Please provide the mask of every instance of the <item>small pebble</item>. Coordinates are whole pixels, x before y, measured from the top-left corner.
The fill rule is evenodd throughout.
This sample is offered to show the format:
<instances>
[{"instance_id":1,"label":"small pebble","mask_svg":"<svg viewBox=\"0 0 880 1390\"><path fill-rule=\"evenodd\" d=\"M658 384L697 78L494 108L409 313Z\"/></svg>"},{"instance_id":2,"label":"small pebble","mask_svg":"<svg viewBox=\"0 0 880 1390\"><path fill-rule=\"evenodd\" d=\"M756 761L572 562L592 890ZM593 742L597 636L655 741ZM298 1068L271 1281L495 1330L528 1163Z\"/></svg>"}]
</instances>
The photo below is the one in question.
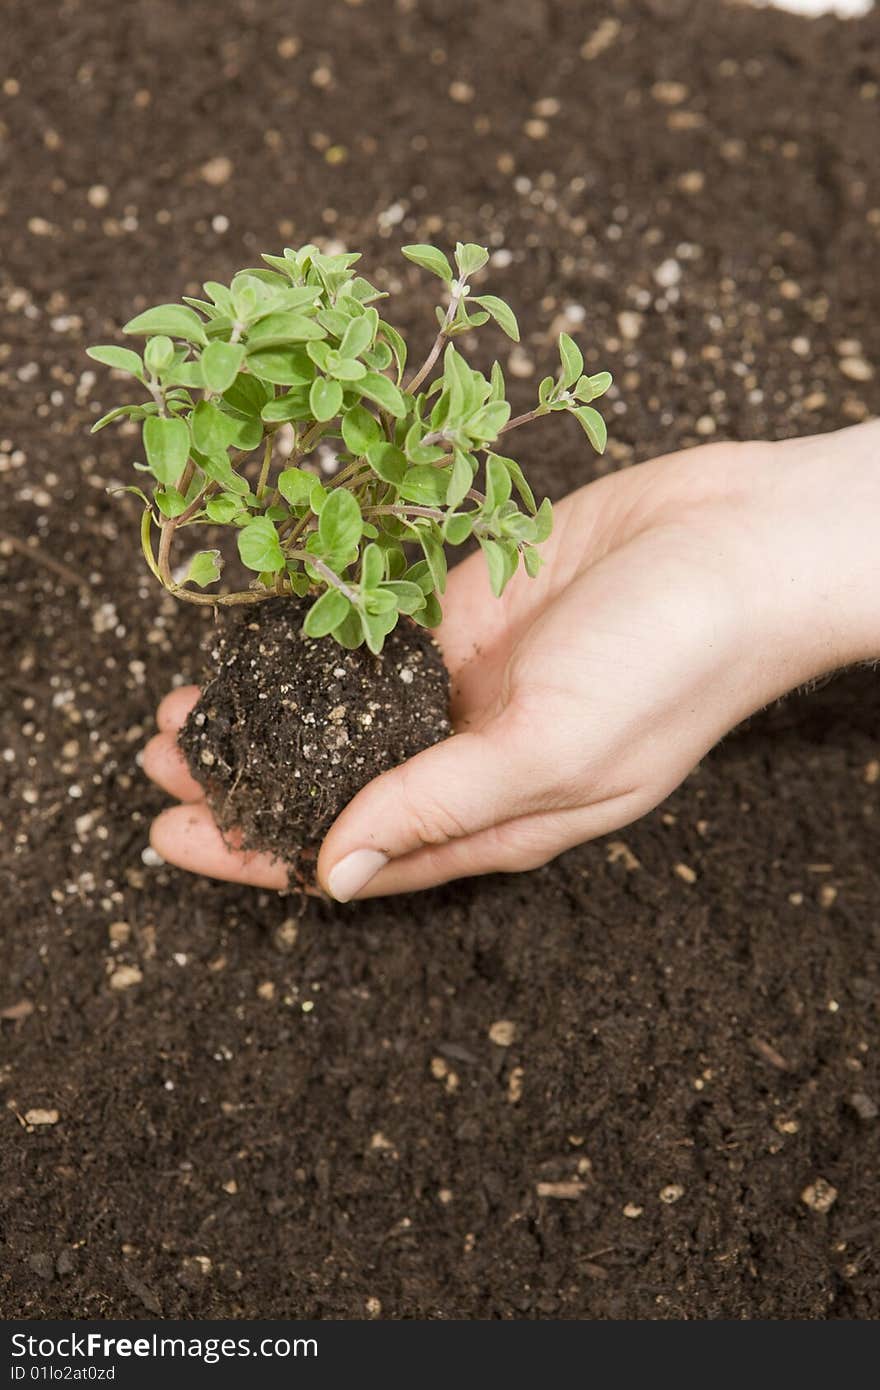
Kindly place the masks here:
<instances>
[{"instance_id":1,"label":"small pebble","mask_svg":"<svg viewBox=\"0 0 880 1390\"><path fill-rule=\"evenodd\" d=\"M684 1194L684 1188L678 1184L668 1184L661 1189L659 1193L659 1198L664 1204L671 1205L677 1202Z\"/></svg>"},{"instance_id":2,"label":"small pebble","mask_svg":"<svg viewBox=\"0 0 880 1390\"><path fill-rule=\"evenodd\" d=\"M51 1109L34 1108L26 1111L24 1117L27 1124L34 1126L51 1126L57 1124L60 1118L59 1110L55 1109Z\"/></svg>"},{"instance_id":3,"label":"small pebble","mask_svg":"<svg viewBox=\"0 0 880 1390\"><path fill-rule=\"evenodd\" d=\"M536 1192L539 1197L544 1198L563 1200L575 1200L585 1191L585 1184L576 1180L569 1181L549 1182L537 1182L536 1187Z\"/></svg>"},{"instance_id":4,"label":"small pebble","mask_svg":"<svg viewBox=\"0 0 880 1390\"><path fill-rule=\"evenodd\" d=\"M870 1096L863 1092L856 1092L848 1097L848 1104L861 1120L868 1122L877 1118L880 1113L880 1107Z\"/></svg>"},{"instance_id":5,"label":"small pebble","mask_svg":"<svg viewBox=\"0 0 880 1390\"><path fill-rule=\"evenodd\" d=\"M516 1026L514 1022L507 1020L499 1020L491 1025L488 1031L489 1038L496 1046L508 1047L512 1044L516 1036Z\"/></svg>"},{"instance_id":6,"label":"small pebble","mask_svg":"<svg viewBox=\"0 0 880 1390\"><path fill-rule=\"evenodd\" d=\"M675 259L669 258L660 263L654 273L655 282L662 288L668 289L677 285L681 279L682 273L681 267Z\"/></svg>"},{"instance_id":7,"label":"small pebble","mask_svg":"<svg viewBox=\"0 0 880 1390\"><path fill-rule=\"evenodd\" d=\"M688 89L683 83L676 81L657 81L651 88L651 96L661 104L673 106L681 104L687 97Z\"/></svg>"},{"instance_id":8,"label":"small pebble","mask_svg":"<svg viewBox=\"0 0 880 1390\"><path fill-rule=\"evenodd\" d=\"M142 980L142 972L138 967L130 965L121 965L114 970L109 978L110 987L115 990L124 990L139 984Z\"/></svg>"},{"instance_id":9,"label":"small pebble","mask_svg":"<svg viewBox=\"0 0 880 1390\"><path fill-rule=\"evenodd\" d=\"M680 191L690 194L696 194L703 191L705 184L705 176L700 170L690 170L680 175L677 180L677 186Z\"/></svg>"},{"instance_id":10,"label":"small pebble","mask_svg":"<svg viewBox=\"0 0 880 1390\"><path fill-rule=\"evenodd\" d=\"M838 1198L838 1190L823 1177L817 1177L814 1181L806 1186L801 1194L801 1201L810 1209L819 1213L827 1213Z\"/></svg>"},{"instance_id":11,"label":"small pebble","mask_svg":"<svg viewBox=\"0 0 880 1390\"><path fill-rule=\"evenodd\" d=\"M635 341L641 333L643 322L643 315L635 311L626 310L619 313L617 317L618 330L623 338L628 341Z\"/></svg>"},{"instance_id":12,"label":"small pebble","mask_svg":"<svg viewBox=\"0 0 880 1390\"><path fill-rule=\"evenodd\" d=\"M232 162L226 155L218 155L204 162L201 167L200 172L202 180L213 187L220 187L226 184L232 176L233 170Z\"/></svg>"},{"instance_id":13,"label":"small pebble","mask_svg":"<svg viewBox=\"0 0 880 1390\"><path fill-rule=\"evenodd\" d=\"M844 357L839 364L839 369L844 376L851 380L859 382L866 382L872 379L874 375L874 368L868 361L861 357Z\"/></svg>"}]
</instances>

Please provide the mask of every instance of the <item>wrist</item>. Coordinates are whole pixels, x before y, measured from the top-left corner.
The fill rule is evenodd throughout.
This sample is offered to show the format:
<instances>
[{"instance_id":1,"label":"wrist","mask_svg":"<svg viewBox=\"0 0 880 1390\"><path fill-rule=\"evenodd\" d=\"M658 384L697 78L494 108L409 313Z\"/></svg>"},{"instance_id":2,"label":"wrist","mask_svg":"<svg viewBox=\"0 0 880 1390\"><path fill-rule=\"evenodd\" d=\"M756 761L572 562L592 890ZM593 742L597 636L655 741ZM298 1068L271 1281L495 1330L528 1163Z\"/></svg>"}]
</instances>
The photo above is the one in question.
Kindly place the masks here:
<instances>
[{"instance_id":1,"label":"wrist","mask_svg":"<svg viewBox=\"0 0 880 1390\"><path fill-rule=\"evenodd\" d=\"M843 666L880 657L880 425L878 421L825 435L764 446L751 465L754 519L752 584L758 628L763 631L768 670L787 689Z\"/></svg>"}]
</instances>

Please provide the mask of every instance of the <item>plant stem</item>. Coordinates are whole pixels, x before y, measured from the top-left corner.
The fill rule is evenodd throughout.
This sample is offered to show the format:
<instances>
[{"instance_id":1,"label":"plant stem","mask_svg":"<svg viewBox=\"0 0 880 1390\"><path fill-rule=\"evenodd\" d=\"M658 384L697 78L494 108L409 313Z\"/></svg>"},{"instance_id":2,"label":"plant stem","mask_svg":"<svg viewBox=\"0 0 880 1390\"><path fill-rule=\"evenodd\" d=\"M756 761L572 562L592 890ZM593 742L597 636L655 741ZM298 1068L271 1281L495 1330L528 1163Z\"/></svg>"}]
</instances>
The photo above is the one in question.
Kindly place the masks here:
<instances>
[{"instance_id":1,"label":"plant stem","mask_svg":"<svg viewBox=\"0 0 880 1390\"><path fill-rule=\"evenodd\" d=\"M256 494L258 500L262 500L267 485L269 472L271 464L272 450L272 439L271 435L267 437L259 480L257 485Z\"/></svg>"},{"instance_id":2,"label":"plant stem","mask_svg":"<svg viewBox=\"0 0 880 1390\"><path fill-rule=\"evenodd\" d=\"M499 435L505 433L531 421L547 413L544 407L540 406L535 409L511 420L500 429Z\"/></svg>"},{"instance_id":3,"label":"plant stem","mask_svg":"<svg viewBox=\"0 0 880 1390\"><path fill-rule=\"evenodd\" d=\"M341 592L352 604L356 604L358 600L358 594L348 585L322 560L306 551L298 550L288 552L289 557L293 559L300 559L309 564L314 569L319 572L326 581Z\"/></svg>"},{"instance_id":4,"label":"plant stem","mask_svg":"<svg viewBox=\"0 0 880 1390\"><path fill-rule=\"evenodd\" d=\"M364 515L394 515L402 517L411 516L427 517L442 522L445 518L444 512L438 508L427 507L427 506L387 504L364 508Z\"/></svg>"},{"instance_id":5,"label":"plant stem","mask_svg":"<svg viewBox=\"0 0 880 1390\"><path fill-rule=\"evenodd\" d=\"M413 394L427 377L438 358L449 328L457 313L463 295L464 287L462 281L456 281L451 296L443 324L436 337L429 353L423 364L403 389L407 394Z\"/></svg>"}]
</instances>

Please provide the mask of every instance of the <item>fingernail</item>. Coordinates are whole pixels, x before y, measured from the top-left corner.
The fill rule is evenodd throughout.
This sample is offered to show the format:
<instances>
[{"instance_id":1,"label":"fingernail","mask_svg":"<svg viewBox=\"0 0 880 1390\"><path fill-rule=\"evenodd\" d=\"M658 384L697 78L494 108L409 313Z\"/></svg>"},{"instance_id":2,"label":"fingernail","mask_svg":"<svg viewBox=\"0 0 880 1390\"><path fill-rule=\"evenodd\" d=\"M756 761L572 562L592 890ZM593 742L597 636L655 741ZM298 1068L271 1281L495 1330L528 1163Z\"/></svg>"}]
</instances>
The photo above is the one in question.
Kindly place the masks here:
<instances>
[{"instance_id":1,"label":"fingernail","mask_svg":"<svg viewBox=\"0 0 880 1390\"><path fill-rule=\"evenodd\" d=\"M337 863L329 873L327 882L330 893L338 902L347 902L365 887L388 861L388 856L379 851L370 849L359 849L350 853Z\"/></svg>"}]
</instances>

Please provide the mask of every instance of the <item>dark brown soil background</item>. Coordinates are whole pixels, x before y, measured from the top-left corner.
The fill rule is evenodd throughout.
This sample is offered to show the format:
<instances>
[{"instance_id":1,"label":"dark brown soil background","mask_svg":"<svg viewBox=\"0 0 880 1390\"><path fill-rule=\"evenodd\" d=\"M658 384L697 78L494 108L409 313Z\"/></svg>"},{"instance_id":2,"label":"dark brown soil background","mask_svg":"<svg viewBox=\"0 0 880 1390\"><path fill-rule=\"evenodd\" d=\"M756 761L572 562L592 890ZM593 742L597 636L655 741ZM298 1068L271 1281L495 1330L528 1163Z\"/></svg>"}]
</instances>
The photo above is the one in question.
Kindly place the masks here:
<instances>
[{"instance_id":1,"label":"dark brown soil background","mask_svg":"<svg viewBox=\"0 0 880 1390\"><path fill-rule=\"evenodd\" d=\"M193 673L206 619L159 597L135 550L136 507L104 491L127 478L132 439L85 430L119 388L89 375L82 344L110 339L141 293L150 303L252 260L258 250L327 236L366 250L368 274L410 290L396 320L429 340L430 283L397 257L401 241L484 239L498 251L493 287L513 298L525 328L514 371L542 373L553 330L573 327L618 379L607 468L710 437L792 435L860 419L876 407L880 356L880 14L848 24L671 0L301 3L297 0L6 1L3 18L2 386L4 755L2 857L2 1307L5 1315L602 1318L868 1318L880 1314L878 1019L880 985L878 677L862 671L784 704L729 740L649 819L527 876L464 884L414 899L344 909L313 903L296 927L288 900L202 881L142 861L149 818L163 803L136 767L159 695ZM524 460L555 496L590 476L594 463L574 421L528 438ZM65 574L32 563L9 538L41 538ZM838 1190L828 1213L809 1209L800 1194L820 1177ZM508 1046L489 1040L497 1022L516 1025ZM523 402L538 377L515 378Z\"/></svg>"}]
</instances>

